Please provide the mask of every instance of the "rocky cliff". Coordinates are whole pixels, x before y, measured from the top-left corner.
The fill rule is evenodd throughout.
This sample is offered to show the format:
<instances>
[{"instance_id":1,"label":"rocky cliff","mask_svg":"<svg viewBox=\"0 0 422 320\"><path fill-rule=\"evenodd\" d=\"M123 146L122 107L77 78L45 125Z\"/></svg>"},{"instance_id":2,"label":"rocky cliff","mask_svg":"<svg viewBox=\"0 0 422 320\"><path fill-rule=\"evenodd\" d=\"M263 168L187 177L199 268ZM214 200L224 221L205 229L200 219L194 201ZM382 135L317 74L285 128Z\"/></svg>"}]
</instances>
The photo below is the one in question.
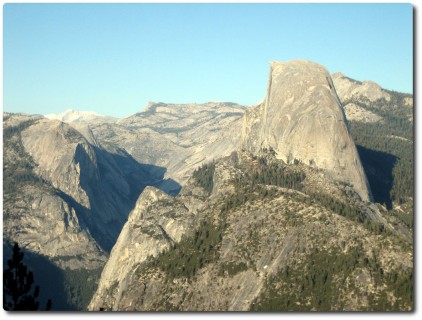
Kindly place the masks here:
<instances>
[{"instance_id":1,"label":"rocky cliff","mask_svg":"<svg viewBox=\"0 0 422 320\"><path fill-rule=\"evenodd\" d=\"M308 165L323 169L330 173L334 179L344 181L352 184L363 200L371 200L371 193L354 143L349 131L346 119L329 73L323 66L307 61L292 61L283 63L273 61L271 65L266 98L264 103L248 111L243 118L242 137L242 147L256 154L265 148L271 148L276 152L277 157L290 164L296 159Z\"/></svg>"},{"instance_id":2,"label":"rocky cliff","mask_svg":"<svg viewBox=\"0 0 422 320\"><path fill-rule=\"evenodd\" d=\"M120 310L122 295L133 284L138 267L148 259L152 259L181 240L182 236L188 235L194 227L194 217L183 204L176 199L153 187L147 187L142 194L131 213L127 222L122 230L118 240L114 246L107 264L103 271L97 292L90 305L90 309L97 310L106 305L113 305L115 310Z\"/></svg>"},{"instance_id":3,"label":"rocky cliff","mask_svg":"<svg viewBox=\"0 0 422 320\"><path fill-rule=\"evenodd\" d=\"M376 83L372 81L365 81L363 82L352 79L339 72L332 74L332 80L339 98L343 105L346 116L349 121L355 121L371 123L383 122L383 117L361 104L370 105L379 107L386 103L390 102L392 98L391 94L384 90Z\"/></svg>"},{"instance_id":4,"label":"rocky cliff","mask_svg":"<svg viewBox=\"0 0 422 320\"><path fill-rule=\"evenodd\" d=\"M89 270L97 270L103 267L107 254L117 239L130 211L144 187L148 185L161 186L166 183L163 179L164 169L140 164L124 151L111 145L101 145L95 142L93 135L86 131L84 136L90 136L91 144L81 133L65 123L34 116L15 114L4 114L4 187L3 240L7 243L17 241L20 246L34 254L44 257L57 267L66 272L85 273Z\"/></svg>"},{"instance_id":5,"label":"rocky cliff","mask_svg":"<svg viewBox=\"0 0 422 320\"><path fill-rule=\"evenodd\" d=\"M89 229L100 245L106 250L110 250L118 236L137 197L145 186L159 181L159 176L154 176L149 173L147 167L143 167L124 152L116 148L101 148L89 143L81 133L70 126L62 122L41 119L21 132L22 145L35 162L34 172L39 176L80 206L85 213L79 212L80 218Z\"/></svg>"}]
</instances>

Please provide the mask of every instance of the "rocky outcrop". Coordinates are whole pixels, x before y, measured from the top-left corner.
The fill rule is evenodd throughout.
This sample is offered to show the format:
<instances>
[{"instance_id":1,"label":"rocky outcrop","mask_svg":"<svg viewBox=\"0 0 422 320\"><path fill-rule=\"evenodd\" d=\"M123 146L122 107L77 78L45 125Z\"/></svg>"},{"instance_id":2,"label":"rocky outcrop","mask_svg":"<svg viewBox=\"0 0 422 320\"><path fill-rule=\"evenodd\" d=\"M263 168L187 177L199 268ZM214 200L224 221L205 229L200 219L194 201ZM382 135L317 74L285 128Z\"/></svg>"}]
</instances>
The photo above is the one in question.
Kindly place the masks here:
<instances>
[{"instance_id":1,"label":"rocky outcrop","mask_svg":"<svg viewBox=\"0 0 422 320\"><path fill-rule=\"evenodd\" d=\"M202 164L217 158L228 155L239 146L241 127L241 118L246 108L231 102L209 102L201 104L168 104L160 102L150 102L143 111L126 118L118 119L101 115L94 112L83 112L71 110L67 110L63 113L46 115L48 119L56 119L69 124L78 131L93 145L111 145L125 150L140 163L165 168L165 178L175 181L172 185L167 181L166 186L174 193L178 193L178 184L185 185L193 170Z\"/></svg>"},{"instance_id":2,"label":"rocky outcrop","mask_svg":"<svg viewBox=\"0 0 422 320\"><path fill-rule=\"evenodd\" d=\"M405 106L410 107L414 108L413 107L413 103L414 105L413 98L411 97L407 97L405 98L404 98L403 102Z\"/></svg>"},{"instance_id":3,"label":"rocky outcrop","mask_svg":"<svg viewBox=\"0 0 422 320\"><path fill-rule=\"evenodd\" d=\"M69 126L59 121L41 120L24 130L21 135L24 148L34 160L37 165L36 172L46 180L50 181L55 188L62 190L68 195L85 207L89 209L91 208L88 196L82 187L80 181L82 175L88 175L86 178L95 182L99 180L97 160L94 152L87 142L82 138L80 134Z\"/></svg>"},{"instance_id":4,"label":"rocky outcrop","mask_svg":"<svg viewBox=\"0 0 422 320\"><path fill-rule=\"evenodd\" d=\"M341 101L345 102L351 99L364 99L370 102L374 102L380 99L384 99L389 102L391 98L389 94L382 89L378 84L372 81L366 81L362 82L351 79L347 77L343 74L339 72L332 74L332 80L334 84L337 93Z\"/></svg>"},{"instance_id":5,"label":"rocky outcrop","mask_svg":"<svg viewBox=\"0 0 422 320\"><path fill-rule=\"evenodd\" d=\"M98 140L112 144L124 149L135 158L138 162L166 168L165 177L174 180L183 185L187 182L193 170L202 164L229 154L239 146L241 127L241 118L246 108L233 103L217 102L210 102L202 104L177 104L155 103L151 102L143 111L127 118L121 119L114 123L94 124L90 125Z\"/></svg>"},{"instance_id":6,"label":"rocky outcrop","mask_svg":"<svg viewBox=\"0 0 422 320\"><path fill-rule=\"evenodd\" d=\"M193 230L194 222L194 217L182 203L176 199L153 187L147 187L139 198L126 223L111 253L109 260L102 273L98 289L89 307L91 311L106 307L118 311L122 306L121 301L122 295L135 280L138 267L148 259L151 259L181 240L182 236L189 234ZM126 298L125 303L129 303Z\"/></svg>"},{"instance_id":7,"label":"rocky outcrop","mask_svg":"<svg viewBox=\"0 0 422 320\"><path fill-rule=\"evenodd\" d=\"M64 310L70 308L85 309L96 286L95 283L111 249L118 237L130 211L134 206L139 195L146 185L153 185L165 189L179 190L180 186L167 180L163 180L165 169L139 163L123 150L108 144L99 143L86 124L80 123L71 125L55 120L49 120L41 117L15 114L4 114L4 150L3 240L5 244L16 242L32 256L40 257L31 262L30 269L42 270L45 265L56 269L56 278L49 279L57 284L49 294L59 296L65 302L54 306L55 310ZM82 292L76 296L71 292ZM78 131L73 127L78 127L83 133Z\"/></svg>"},{"instance_id":8,"label":"rocky outcrop","mask_svg":"<svg viewBox=\"0 0 422 320\"><path fill-rule=\"evenodd\" d=\"M278 157L287 163L291 163L296 159L308 165L323 169L330 173L334 179L340 180L352 184L363 200L371 200L371 193L356 148L349 132L347 122L330 76L328 72L323 66L307 61L291 61L286 63L272 62L270 72L267 93L265 102L257 107L248 111L243 118L242 137L242 147L252 152L257 153L266 148L274 149Z\"/></svg>"},{"instance_id":9,"label":"rocky outcrop","mask_svg":"<svg viewBox=\"0 0 422 320\"><path fill-rule=\"evenodd\" d=\"M171 182L163 181L164 168L140 164L124 151L111 145L99 144L87 125L77 124L86 129L83 135L68 124L55 120L50 120L34 116L6 114L4 123L5 133L4 161L5 165L5 217L4 221L6 238L11 241L18 241L22 246L49 257L65 256L69 262L72 256L78 256L99 250L96 245L106 251L110 251L139 195L146 185L165 186ZM94 246L95 250L85 246Z\"/></svg>"},{"instance_id":10,"label":"rocky outcrop","mask_svg":"<svg viewBox=\"0 0 422 320\"><path fill-rule=\"evenodd\" d=\"M141 192L144 186L155 183L149 172L127 154L115 148L106 150L91 144L77 131L69 125L59 121L42 119L25 129L21 134L22 145L36 163L35 173L43 179L50 182L55 189L59 190L71 200L78 204L85 213L79 212L80 218L90 229L91 233L105 250L110 250L118 236L128 214L136 200L136 196Z\"/></svg>"},{"instance_id":11,"label":"rocky outcrop","mask_svg":"<svg viewBox=\"0 0 422 320\"><path fill-rule=\"evenodd\" d=\"M360 106L359 106L354 103L349 103L343 107L346 117L349 122L351 121L355 121L369 123L375 123L383 120L383 118L377 114L368 110L365 109Z\"/></svg>"},{"instance_id":12,"label":"rocky outcrop","mask_svg":"<svg viewBox=\"0 0 422 320\"><path fill-rule=\"evenodd\" d=\"M27 250L47 257L62 269L76 270L81 269L88 270L102 268L107 258L107 254L103 251L85 228L83 221L80 221L76 211L77 207L66 201L51 189L37 185L38 186L27 186L20 188L19 193L13 196L13 205L10 193L5 196L3 227L3 238L12 241L16 241Z\"/></svg>"},{"instance_id":13,"label":"rocky outcrop","mask_svg":"<svg viewBox=\"0 0 422 320\"><path fill-rule=\"evenodd\" d=\"M35 116L6 114L4 121L4 165L3 240L10 242L17 241L20 246L37 254L47 257L62 269L94 269L102 267L106 259L106 252L100 248L87 227L87 215L89 211L90 201L88 196L79 183L79 165L70 161L66 163L66 158L75 156L65 147L70 144L59 135L64 132L57 129L58 122L46 124L47 121ZM35 145L25 147L28 137L27 132L32 133ZM49 142L43 139L51 136ZM42 154L46 158L39 158Z\"/></svg>"}]
</instances>

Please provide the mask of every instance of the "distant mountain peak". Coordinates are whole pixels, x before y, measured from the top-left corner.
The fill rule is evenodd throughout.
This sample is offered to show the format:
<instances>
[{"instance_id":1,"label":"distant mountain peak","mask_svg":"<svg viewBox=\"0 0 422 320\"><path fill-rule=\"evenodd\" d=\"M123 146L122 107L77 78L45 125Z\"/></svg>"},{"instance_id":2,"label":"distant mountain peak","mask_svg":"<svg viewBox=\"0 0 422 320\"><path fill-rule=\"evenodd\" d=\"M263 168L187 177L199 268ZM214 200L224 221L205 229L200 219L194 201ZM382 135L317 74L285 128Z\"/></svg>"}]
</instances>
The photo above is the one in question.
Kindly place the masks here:
<instances>
[{"instance_id":1,"label":"distant mountain peak","mask_svg":"<svg viewBox=\"0 0 422 320\"><path fill-rule=\"evenodd\" d=\"M79 123L88 122L97 119L106 120L104 119L110 120L115 119L112 117L103 115L93 111L79 111L72 109L68 109L63 112L58 114L53 114L55 113L45 115L44 117L51 120L57 120L68 123Z\"/></svg>"},{"instance_id":2,"label":"distant mountain peak","mask_svg":"<svg viewBox=\"0 0 422 320\"><path fill-rule=\"evenodd\" d=\"M361 81L355 80L346 76L343 73L337 72L331 76L338 95L342 103L352 99L358 99L363 98L367 99L372 102L374 102L380 99L384 99L389 102L391 98L390 94L383 90L381 86L375 82L370 80Z\"/></svg>"}]
</instances>

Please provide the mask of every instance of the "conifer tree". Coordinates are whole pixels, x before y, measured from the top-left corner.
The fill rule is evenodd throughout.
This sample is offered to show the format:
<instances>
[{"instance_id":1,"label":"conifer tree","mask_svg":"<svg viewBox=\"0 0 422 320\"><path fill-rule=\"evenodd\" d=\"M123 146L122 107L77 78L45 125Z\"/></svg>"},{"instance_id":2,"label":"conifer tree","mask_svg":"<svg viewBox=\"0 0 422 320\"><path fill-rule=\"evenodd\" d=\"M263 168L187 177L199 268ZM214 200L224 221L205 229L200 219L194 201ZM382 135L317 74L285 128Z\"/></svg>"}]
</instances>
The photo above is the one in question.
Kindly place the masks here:
<instances>
[{"instance_id":1,"label":"conifer tree","mask_svg":"<svg viewBox=\"0 0 422 320\"><path fill-rule=\"evenodd\" d=\"M12 258L8 260L8 269L4 270L3 275L3 308L7 311L39 311L39 303L37 300L40 291L39 286L35 286L33 293L31 289L34 282L34 277L32 273L23 262L24 253L20 249L19 245L15 242L13 250ZM49 299L46 306L46 311L51 310L52 303L50 299Z\"/></svg>"}]
</instances>

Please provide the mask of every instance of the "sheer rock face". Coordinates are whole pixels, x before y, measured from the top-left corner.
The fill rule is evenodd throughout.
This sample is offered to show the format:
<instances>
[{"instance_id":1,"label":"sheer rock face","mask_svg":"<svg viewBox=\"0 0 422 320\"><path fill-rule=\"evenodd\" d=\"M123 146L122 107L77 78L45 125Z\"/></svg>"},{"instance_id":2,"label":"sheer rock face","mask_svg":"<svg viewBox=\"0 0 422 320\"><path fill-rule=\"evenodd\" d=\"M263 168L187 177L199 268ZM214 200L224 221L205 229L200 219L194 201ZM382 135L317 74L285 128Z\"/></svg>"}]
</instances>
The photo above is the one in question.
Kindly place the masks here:
<instances>
[{"instance_id":1,"label":"sheer rock face","mask_svg":"<svg viewBox=\"0 0 422 320\"><path fill-rule=\"evenodd\" d=\"M102 146L95 142L95 138L89 130L82 134L66 123L33 116L18 115L10 114L4 122L5 129L8 133L4 149L5 172L8 177L14 174L14 178L6 180L4 208L5 239L16 241L27 248L51 258L77 256L94 252L94 261L97 250L103 255L112 248L128 216L143 188L147 185L162 185L163 168L160 174L154 173L155 167L140 164L124 151L110 145ZM18 175L22 171L30 171L33 176L40 177L38 182L27 181ZM18 192L13 189L13 179L20 179L18 187ZM27 121L32 122L23 128L17 129ZM72 262L71 268L77 265Z\"/></svg>"},{"instance_id":2,"label":"sheer rock face","mask_svg":"<svg viewBox=\"0 0 422 320\"><path fill-rule=\"evenodd\" d=\"M257 154L262 148L273 148L279 158L288 163L292 162L296 159L306 164L323 169L330 173L334 179L351 183L363 200L371 200L371 193L355 145L349 132L347 122L330 76L327 70L321 65L307 61L291 61L286 63L272 62L270 72L266 99L264 103L247 111L243 119L242 138L242 147Z\"/></svg>"},{"instance_id":3,"label":"sheer rock face","mask_svg":"<svg viewBox=\"0 0 422 320\"><path fill-rule=\"evenodd\" d=\"M92 236L83 228L84 224L80 221L74 207L46 188L37 188L30 185L20 190L20 195L15 197L16 205L11 205L9 200L5 205L5 215L3 232L4 238L16 241L26 249L49 258L55 264L62 269L69 269L74 270L81 269L88 270L102 267L107 259L107 254L99 248ZM17 205L27 208L26 212Z\"/></svg>"},{"instance_id":4,"label":"sheer rock face","mask_svg":"<svg viewBox=\"0 0 422 320\"><path fill-rule=\"evenodd\" d=\"M139 198L112 251L109 259L102 273L98 289L89 306L89 310L98 310L105 305L113 306L113 310L119 310L122 293L126 291L128 286L132 284L138 267L150 257L156 257L163 251L168 249L171 245L180 241L182 237L192 231L194 226L194 215L178 200L153 187L147 187Z\"/></svg>"},{"instance_id":5,"label":"sheer rock face","mask_svg":"<svg viewBox=\"0 0 422 320\"><path fill-rule=\"evenodd\" d=\"M130 210L131 186L122 169L118 167L111 155L92 145L77 131L70 126L60 121L42 119L22 132L22 142L25 149L31 156L37 165L35 172L45 180L50 182L52 186L80 206L79 215L83 217L83 223L89 226L93 235L100 239L100 244L105 250L110 250L120 231ZM116 159L123 156L116 154Z\"/></svg>"},{"instance_id":6,"label":"sheer rock face","mask_svg":"<svg viewBox=\"0 0 422 320\"><path fill-rule=\"evenodd\" d=\"M16 241L20 246L37 254L48 257L53 263L63 269L95 269L103 266L106 259L106 254L98 245L87 228L87 215L90 202L88 196L79 183L80 173L80 166L72 161L75 152L65 137L66 128L60 129L59 122L53 122L34 116L6 114L3 124L5 132L4 159L4 168L3 240L11 242ZM37 172L44 179L33 179ZM30 122L24 130L25 122ZM33 144L27 143L31 140ZM92 153L91 157L96 158Z\"/></svg>"},{"instance_id":7,"label":"sheer rock face","mask_svg":"<svg viewBox=\"0 0 422 320\"><path fill-rule=\"evenodd\" d=\"M86 208L90 208L89 198L86 192L82 187L80 182L81 178L81 174L89 176L85 177L94 183L98 180L98 172L95 154L79 133L74 132L67 124L57 121L42 120L22 132L22 140L24 147L38 165L38 171L41 176L52 183L53 187L62 190ZM87 166L86 170L82 170L84 166ZM73 139L69 138L73 135Z\"/></svg>"}]
</instances>

